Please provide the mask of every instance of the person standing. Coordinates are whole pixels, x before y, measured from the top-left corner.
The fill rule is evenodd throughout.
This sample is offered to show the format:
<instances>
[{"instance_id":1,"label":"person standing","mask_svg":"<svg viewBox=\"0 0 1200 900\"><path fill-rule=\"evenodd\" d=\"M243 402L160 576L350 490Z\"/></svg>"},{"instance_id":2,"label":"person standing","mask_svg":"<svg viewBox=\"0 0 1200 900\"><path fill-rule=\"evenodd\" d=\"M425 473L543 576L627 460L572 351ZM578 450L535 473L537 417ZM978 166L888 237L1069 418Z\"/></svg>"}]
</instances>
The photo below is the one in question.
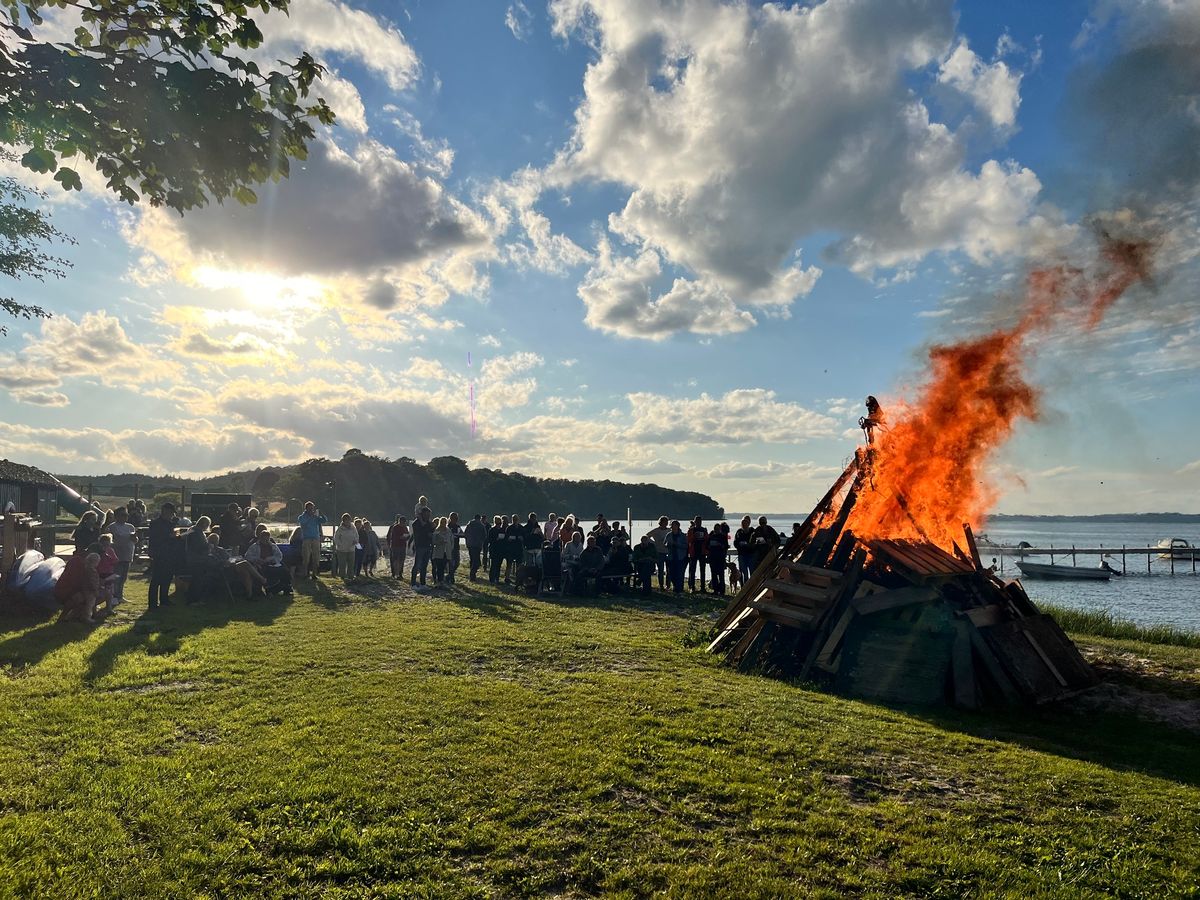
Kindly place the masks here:
<instances>
[{"instance_id":1,"label":"person standing","mask_svg":"<svg viewBox=\"0 0 1200 900\"><path fill-rule=\"evenodd\" d=\"M653 539L649 533L642 537L638 546L633 550L632 561L640 589L642 594L649 594L651 590L651 584L654 572L657 565L659 556Z\"/></svg>"},{"instance_id":2,"label":"person standing","mask_svg":"<svg viewBox=\"0 0 1200 900\"><path fill-rule=\"evenodd\" d=\"M138 541L137 528L128 521L128 509L123 506L114 510L115 521L108 527L108 532L112 537L114 550L117 556L117 562L114 572L116 577L114 582L111 606L115 607L124 601L124 589L135 553Z\"/></svg>"},{"instance_id":3,"label":"person standing","mask_svg":"<svg viewBox=\"0 0 1200 900\"><path fill-rule=\"evenodd\" d=\"M447 575L447 569L450 553L450 534L447 523L447 518L438 518L432 534L431 553L434 584L439 585L445 583Z\"/></svg>"},{"instance_id":4,"label":"person standing","mask_svg":"<svg viewBox=\"0 0 1200 900\"><path fill-rule=\"evenodd\" d=\"M369 519L363 519L364 530L360 531L360 535L365 536L363 566L363 570L368 577L374 578L376 566L380 551L380 540L374 529L373 525Z\"/></svg>"},{"instance_id":5,"label":"person standing","mask_svg":"<svg viewBox=\"0 0 1200 900\"><path fill-rule=\"evenodd\" d=\"M322 538L322 528L328 519L320 514L313 501L309 501L304 504L304 510L297 519L301 532L301 568L307 578L314 579L319 577L320 561L320 553Z\"/></svg>"},{"instance_id":6,"label":"person standing","mask_svg":"<svg viewBox=\"0 0 1200 900\"><path fill-rule=\"evenodd\" d=\"M219 522L220 537L219 542L220 547L237 554L241 548L242 531L244 520L240 506L235 502L228 505Z\"/></svg>"},{"instance_id":7,"label":"person standing","mask_svg":"<svg viewBox=\"0 0 1200 900\"><path fill-rule=\"evenodd\" d=\"M546 524L544 528L544 538L545 542L552 545L559 540L559 533L561 525L556 514L552 512L548 514Z\"/></svg>"},{"instance_id":8,"label":"person standing","mask_svg":"<svg viewBox=\"0 0 1200 900\"><path fill-rule=\"evenodd\" d=\"M81 517L71 535L71 539L75 547L76 552L84 552L97 541L101 532L98 515L94 509L88 509Z\"/></svg>"},{"instance_id":9,"label":"person standing","mask_svg":"<svg viewBox=\"0 0 1200 900\"><path fill-rule=\"evenodd\" d=\"M724 523L717 523L707 538L707 552L711 586L715 594L721 596L725 595L725 569L728 558L729 544L729 539L727 531L728 526Z\"/></svg>"},{"instance_id":10,"label":"person standing","mask_svg":"<svg viewBox=\"0 0 1200 900\"><path fill-rule=\"evenodd\" d=\"M358 531L353 522L349 513L344 513L341 518L341 522L335 530L333 536L333 546L337 568L337 574L344 579L349 579L354 575L355 549L358 544L359 538Z\"/></svg>"},{"instance_id":11,"label":"person standing","mask_svg":"<svg viewBox=\"0 0 1200 900\"><path fill-rule=\"evenodd\" d=\"M667 578L667 536L670 532L668 516L661 516L656 527L649 532L647 536L651 538L656 552L656 564L658 585L660 590L665 589Z\"/></svg>"},{"instance_id":12,"label":"person standing","mask_svg":"<svg viewBox=\"0 0 1200 900\"><path fill-rule=\"evenodd\" d=\"M386 538L389 549L391 571L392 577L402 577L403 575L409 535L409 530L406 518L398 515L395 522L389 530Z\"/></svg>"},{"instance_id":13,"label":"person standing","mask_svg":"<svg viewBox=\"0 0 1200 900\"><path fill-rule=\"evenodd\" d=\"M412 526L412 538L414 561L411 573L411 585L416 586L419 573L420 583L423 587L426 583L426 579L432 551L432 543L433 527L431 511L428 506L422 506L419 513Z\"/></svg>"},{"instance_id":14,"label":"person standing","mask_svg":"<svg viewBox=\"0 0 1200 900\"><path fill-rule=\"evenodd\" d=\"M777 549L780 544L780 537L777 531L768 524L767 516L759 516L758 526L754 531L753 543L754 551L753 564L755 568L768 556L771 551Z\"/></svg>"},{"instance_id":15,"label":"person standing","mask_svg":"<svg viewBox=\"0 0 1200 900\"><path fill-rule=\"evenodd\" d=\"M688 541L687 536L681 529L681 523L677 520L673 520L670 524L670 531L667 537L668 566L672 588L675 594L682 594L684 585L684 573L688 558Z\"/></svg>"},{"instance_id":16,"label":"person standing","mask_svg":"<svg viewBox=\"0 0 1200 900\"><path fill-rule=\"evenodd\" d=\"M164 503L160 509L159 515L151 521L148 527L148 547L151 559L148 609L154 609L173 605L168 599L168 594L175 572L175 565L178 549L175 532L175 506L171 503Z\"/></svg>"},{"instance_id":17,"label":"person standing","mask_svg":"<svg viewBox=\"0 0 1200 900\"><path fill-rule=\"evenodd\" d=\"M451 512L446 522L448 534L449 552L447 562L446 583L453 584L455 573L460 563L460 540L464 531L459 523L459 517L457 512Z\"/></svg>"},{"instance_id":18,"label":"person standing","mask_svg":"<svg viewBox=\"0 0 1200 900\"><path fill-rule=\"evenodd\" d=\"M703 526L701 517L696 515L687 533L688 555L688 582L689 590L695 592L695 577L697 568L699 568L700 580L699 592L705 593L705 569L708 552L707 547L708 532Z\"/></svg>"},{"instance_id":19,"label":"person standing","mask_svg":"<svg viewBox=\"0 0 1200 900\"><path fill-rule=\"evenodd\" d=\"M754 529L751 524L752 520L748 514L741 519L741 524L734 536L734 545L737 555L737 564L742 583L746 583L750 577L754 552Z\"/></svg>"},{"instance_id":20,"label":"person standing","mask_svg":"<svg viewBox=\"0 0 1200 900\"><path fill-rule=\"evenodd\" d=\"M464 537L469 557L469 580L475 582L481 564L482 552L488 538L488 530L484 523L482 514L476 514L472 521L467 524L464 530Z\"/></svg>"},{"instance_id":21,"label":"person standing","mask_svg":"<svg viewBox=\"0 0 1200 900\"><path fill-rule=\"evenodd\" d=\"M357 578L362 574L367 551L368 538L364 519L358 518L354 518L353 523L358 536L358 540L355 546L354 571L354 577Z\"/></svg>"}]
</instances>

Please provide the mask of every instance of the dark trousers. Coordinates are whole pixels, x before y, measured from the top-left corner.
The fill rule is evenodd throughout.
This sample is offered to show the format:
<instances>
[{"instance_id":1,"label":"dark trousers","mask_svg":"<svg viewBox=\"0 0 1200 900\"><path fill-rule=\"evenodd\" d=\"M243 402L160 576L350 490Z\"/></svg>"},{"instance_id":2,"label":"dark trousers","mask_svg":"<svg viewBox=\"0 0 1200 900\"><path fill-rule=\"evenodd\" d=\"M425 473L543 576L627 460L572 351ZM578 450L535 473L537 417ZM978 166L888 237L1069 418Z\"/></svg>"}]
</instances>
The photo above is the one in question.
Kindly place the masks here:
<instances>
[{"instance_id":1,"label":"dark trousers","mask_svg":"<svg viewBox=\"0 0 1200 900\"><path fill-rule=\"evenodd\" d=\"M750 552L739 551L737 555L738 565L742 583L744 583L749 580L753 567L753 556Z\"/></svg>"},{"instance_id":2,"label":"dark trousers","mask_svg":"<svg viewBox=\"0 0 1200 900\"><path fill-rule=\"evenodd\" d=\"M411 584L417 584L419 575L420 584L426 584L427 569L432 555L432 549L428 548L414 547L414 562L411 574Z\"/></svg>"},{"instance_id":3,"label":"dark trousers","mask_svg":"<svg viewBox=\"0 0 1200 900\"><path fill-rule=\"evenodd\" d=\"M443 557L441 558L434 558L432 562L433 568L433 577L435 584L441 583L445 580L448 560Z\"/></svg>"},{"instance_id":4,"label":"dark trousers","mask_svg":"<svg viewBox=\"0 0 1200 900\"><path fill-rule=\"evenodd\" d=\"M693 558L688 560L688 583L689 589L695 590L695 577L697 566L699 567L700 592L705 591L705 574L706 560L703 558Z\"/></svg>"},{"instance_id":5,"label":"dark trousers","mask_svg":"<svg viewBox=\"0 0 1200 900\"><path fill-rule=\"evenodd\" d=\"M149 608L155 608L167 601L169 591L174 575L174 568L169 561L153 560L151 566L151 573L149 589Z\"/></svg>"},{"instance_id":6,"label":"dark trousers","mask_svg":"<svg viewBox=\"0 0 1200 900\"><path fill-rule=\"evenodd\" d=\"M123 601L124 599L124 588L130 570L131 562L127 561L118 561L115 566L114 573L116 577L113 590L115 597Z\"/></svg>"},{"instance_id":7,"label":"dark trousers","mask_svg":"<svg viewBox=\"0 0 1200 900\"><path fill-rule=\"evenodd\" d=\"M681 559L669 559L668 566L672 588L675 593L682 593L684 586L684 574L686 565L686 561Z\"/></svg>"},{"instance_id":8,"label":"dark trousers","mask_svg":"<svg viewBox=\"0 0 1200 900\"><path fill-rule=\"evenodd\" d=\"M490 553L489 580L493 583L499 583L501 568L503 561L503 556L499 550L495 548Z\"/></svg>"},{"instance_id":9,"label":"dark trousers","mask_svg":"<svg viewBox=\"0 0 1200 900\"><path fill-rule=\"evenodd\" d=\"M482 548L468 547L469 561L469 576L470 580L474 581L481 565Z\"/></svg>"},{"instance_id":10,"label":"dark trousers","mask_svg":"<svg viewBox=\"0 0 1200 900\"><path fill-rule=\"evenodd\" d=\"M637 582L642 593L647 594L651 592L652 586L651 582L656 569L656 562L648 559L638 561L636 568L636 572Z\"/></svg>"},{"instance_id":11,"label":"dark trousers","mask_svg":"<svg viewBox=\"0 0 1200 900\"><path fill-rule=\"evenodd\" d=\"M658 585L660 589L664 589L667 583L669 567L667 554L662 553L657 554L657 560L656 564Z\"/></svg>"},{"instance_id":12,"label":"dark trousers","mask_svg":"<svg viewBox=\"0 0 1200 900\"><path fill-rule=\"evenodd\" d=\"M354 550L354 576L358 577L362 572L365 553L364 549L360 547Z\"/></svg>"},{"instance_id":13,"label":"dark trousers","mask_svg":"<svg viewBox=\"0 0 1200 900\"><path fill-rule=\"evenodd\" d=\"M715 593L719 595L724 595L726 591L725 586L725 564L723 560L719 558L713 557L709 559L710 579L710 585Z\"/></svg>"}]
</instances>

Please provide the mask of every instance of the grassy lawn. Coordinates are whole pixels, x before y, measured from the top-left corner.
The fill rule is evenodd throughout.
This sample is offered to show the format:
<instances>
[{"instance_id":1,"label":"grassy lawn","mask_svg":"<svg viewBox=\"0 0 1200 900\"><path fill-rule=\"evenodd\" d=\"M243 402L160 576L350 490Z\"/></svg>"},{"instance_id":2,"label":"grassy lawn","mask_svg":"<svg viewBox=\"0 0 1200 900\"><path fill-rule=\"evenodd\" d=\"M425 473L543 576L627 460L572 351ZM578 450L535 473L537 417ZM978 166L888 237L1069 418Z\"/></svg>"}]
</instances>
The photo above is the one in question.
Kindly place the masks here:
<instances>
[{"instance_id":1,"label":"grassy lawn","mask_svg":"<svg viewBox=\"0 0 1200 900\"><path fill-rule=\"evenodd\" d=\"M660 598L540 601L483 588L420 596L394 586L305 588L292 599L145 611L145 580L130 583L132 601L103 627L0 621L0 893L7 897L310 897L675 895L748 897L1021 895L1167 897L1200 893L1200 736L1094 705L985 715L906 710L862 703L727 670L702 651L712 602ZM1152 664L1149 675L1187 694L1200 691L1200 650L1104 640L1088 647L1098 660L1119 669L1124 654Z\"/></svg>"}]
</instances>

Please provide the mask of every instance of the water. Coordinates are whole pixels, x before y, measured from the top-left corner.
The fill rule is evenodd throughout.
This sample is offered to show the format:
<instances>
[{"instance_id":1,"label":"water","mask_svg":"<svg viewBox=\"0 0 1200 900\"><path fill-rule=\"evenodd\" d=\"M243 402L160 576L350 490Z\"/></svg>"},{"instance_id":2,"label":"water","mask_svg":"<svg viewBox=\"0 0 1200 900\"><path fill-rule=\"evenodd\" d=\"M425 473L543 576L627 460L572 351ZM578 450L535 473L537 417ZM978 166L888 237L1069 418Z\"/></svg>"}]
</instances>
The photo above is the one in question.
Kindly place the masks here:
<instances>
[{"instance_id":1,"label":"water","mask_svg":"<svg viewBox=\"0 0 1200 900\"><path fill-rule=\"evenodd\" d=\"M1127 575L1102 582L1043 581L1022 579L1027 592L1035 602L1045 602L1064 607L1107 612L1142 625L1163 624L1200 631L1200 575L1191 575L1191 560L1175 560L1176 575L1170 576L1170 561L1153 558L1147 575L1145 554L1126 558ZM1015 544L1023 540L1037 547L1064 547L1066 554L1054 557L1057 563L1070 564L1069 547L1114 547L1114 556L1107 561L1117 570L1121 570L1120 547L1151 547L1165 539L1182 536L1194 546L1200 545L1200 524L1148 522L1138 518L1100 521L1084 519L1053 521L1035 518L1008 518L991 522L986 529L989 538L999 544ZM807 514L767 514L768 522L786 538L795 522L802 522ZM633 541L657 525L657 521L635 520L630 531ZM1003 578L1021 577L1011 556L1003 560ZM1095 555L1077 557L1079 566L1099 566L1099 559ZM734 513L725 519L736 532L742 515ZM986 564L990 558L985 548L980 550ZM1050 562L1049 557L1037 557L1037 561Z\"/></svg>"},{"instance_id":2,"label":"water","mask_svg":"<svg viewBox=\"0 0 1200 900\"><path fill-rule=\"evenodd\" d=\"M1170 576L1170 562L1153 558L1147 575L1145 556L1129 556L1126 561L1127 575L1104 582L1086 582L1023 580L1027 592L1035 602L1046 602L1065 607L1104 611L1142 625L1163 624L1200 631L1200 575L1191 575L1191 560L1175 560L1176 576ZM1015 544L1023 540L1037 547L1063 547L1066 552L1054 561L1070 565L1069 547L1114 547L1109 563L1120 571L1120 545L1145 547L1157 545L1160 540L1182 536L1194 546L1200 545L1200 524L1151 522L1139 519L1097 521L1085 519L1051 521L1035 518L1015 518L992 521L986 529L989 538L999 544ZM807 514L767 514L768 522L785 537L791 533L793 523L802 522ZM656 520L635 519L629 529L633 542L658 524ZM1011 557L1003 559L1003 578L1020 577ZM1096 556L1081 556L1076 560L1080 566L1100 565ZM724 518L736 532L742 514L734 513ZM388 527L375 525L376 532L383 536ZM990 557L985 548L980 551L986 563ZM688 518L677 516L686 527ZM1036 560L1050 562L1049 557L1040 557ZM583 522L585 530L595 523Z\"/></svg>"}]
</instances>

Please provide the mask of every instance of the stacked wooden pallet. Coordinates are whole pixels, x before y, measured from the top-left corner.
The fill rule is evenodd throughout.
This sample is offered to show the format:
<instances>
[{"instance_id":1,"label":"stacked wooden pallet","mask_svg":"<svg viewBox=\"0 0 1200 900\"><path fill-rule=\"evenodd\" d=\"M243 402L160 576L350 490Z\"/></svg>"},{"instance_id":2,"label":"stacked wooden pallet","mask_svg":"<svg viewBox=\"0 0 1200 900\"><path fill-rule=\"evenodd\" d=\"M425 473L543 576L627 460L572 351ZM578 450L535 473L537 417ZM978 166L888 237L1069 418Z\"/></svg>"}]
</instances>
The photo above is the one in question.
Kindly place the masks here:
<instances>
[{"instance_id":1,"label":"stacked wooden pallet","mask_svg":"<svg viewBox=\"0 0 1200 900\"><path fill-rule=\"evenodd\" d=\"M968 708L994 703L1038 703L1060 698L1096 683L1096 676L1052 618L1040 613L1017 581L1005 582L981 566L970 528L964 525L964 550L955 544L950 552L930 542L880 538L860 541L844 527L860 490L869 489L869 458L860 453L786 546L768 555L722 614L709 649L740 670L820 682L841 693L901 703L946 703Z\"/></svg>"}]
</instances>

